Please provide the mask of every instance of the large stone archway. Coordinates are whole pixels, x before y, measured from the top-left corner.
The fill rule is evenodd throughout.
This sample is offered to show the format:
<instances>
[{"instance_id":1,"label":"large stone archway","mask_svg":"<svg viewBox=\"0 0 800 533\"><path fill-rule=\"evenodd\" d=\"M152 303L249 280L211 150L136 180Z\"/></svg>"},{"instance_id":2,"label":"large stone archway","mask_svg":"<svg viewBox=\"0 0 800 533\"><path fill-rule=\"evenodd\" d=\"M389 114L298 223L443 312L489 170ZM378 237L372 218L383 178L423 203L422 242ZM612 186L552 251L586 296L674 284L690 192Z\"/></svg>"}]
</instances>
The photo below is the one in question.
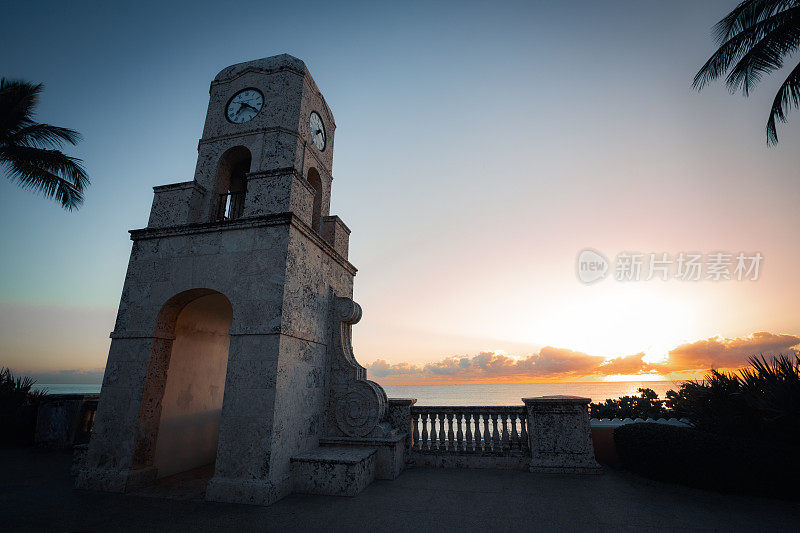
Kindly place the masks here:
<instances>
[{"instance_id":1,"label":"large stone archway","mask_svg":"<svg viewBox=\"0 0 800 533\"><path fill-rule=\"evenodd\" d=\"M193 289L176 295L165 303L157 318L137 426L132 469L154 469L151 476L159 478L213 463L215 459L228 356L229 335L233 314L231 303L223 294L207 289Z\"/></svg>"}]
</instances>

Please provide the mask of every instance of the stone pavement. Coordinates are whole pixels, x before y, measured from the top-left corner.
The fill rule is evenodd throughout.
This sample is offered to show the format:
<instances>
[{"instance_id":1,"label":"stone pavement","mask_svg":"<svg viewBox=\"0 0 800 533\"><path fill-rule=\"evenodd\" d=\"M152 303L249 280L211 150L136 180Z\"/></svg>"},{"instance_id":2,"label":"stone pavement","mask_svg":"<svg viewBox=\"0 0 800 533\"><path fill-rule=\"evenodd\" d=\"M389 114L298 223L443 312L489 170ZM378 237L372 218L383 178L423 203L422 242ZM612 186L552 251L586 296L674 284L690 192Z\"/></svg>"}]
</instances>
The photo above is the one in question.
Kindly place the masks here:
<instances>
[{"instance_id":1,"label":"stone pavement","mask_svg":"<svg viewBox=\"0 0 800 533\"><path fill-rule=\"evenodd\" d=\"M135 495L124 495L73 490L69 473L70 457L68 453L27 449L19 450L0 450L0 530L13 531L103 532L108 531L323 531L327 532L344 531L635 531L650 530L796 531L800 522L800 503L720 494L653 482L625 472L607 470L598 475L535 474L511 470L408 469L395 481L376 481L357 497L292 495L269 507L211 503L189 499L171 500ZM191 490L181 496L192 499Z\"/></svg>"}]
</instances>

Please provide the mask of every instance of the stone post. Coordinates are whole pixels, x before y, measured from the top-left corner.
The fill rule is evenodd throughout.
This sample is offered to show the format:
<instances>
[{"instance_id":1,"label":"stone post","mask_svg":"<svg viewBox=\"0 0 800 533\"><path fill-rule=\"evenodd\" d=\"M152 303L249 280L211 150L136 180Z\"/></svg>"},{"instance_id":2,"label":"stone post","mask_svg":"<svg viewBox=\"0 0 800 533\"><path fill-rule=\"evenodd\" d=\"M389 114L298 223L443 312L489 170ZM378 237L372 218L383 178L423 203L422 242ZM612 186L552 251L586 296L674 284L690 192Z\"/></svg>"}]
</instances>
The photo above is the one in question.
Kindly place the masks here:
<instances>
[{"instance_id":1,"label":"stone post","mask_svg":"<svg viewBox=\"0 0 800 533\"><path fill-rule=\"evenodd\" d=\"M526 407L531 458L530 472L561 473L599 473L600 467L595 460L587 407L591 399L572 396L545 396L522 399Z\"/></svg>"},{"instance_id":2,"label":"stone post","mask_svg":"<svg viewBox=\"0 0 800 533\"><path fill-rule=\"evenodd\" d=\"M411 407L416 403L417 399L407 398L388 398L388 419L392 427L407 433L406 442L406 451L410 450L412 446L414 433L413 429L411 413Z\"/></svg>"}]
</instances>

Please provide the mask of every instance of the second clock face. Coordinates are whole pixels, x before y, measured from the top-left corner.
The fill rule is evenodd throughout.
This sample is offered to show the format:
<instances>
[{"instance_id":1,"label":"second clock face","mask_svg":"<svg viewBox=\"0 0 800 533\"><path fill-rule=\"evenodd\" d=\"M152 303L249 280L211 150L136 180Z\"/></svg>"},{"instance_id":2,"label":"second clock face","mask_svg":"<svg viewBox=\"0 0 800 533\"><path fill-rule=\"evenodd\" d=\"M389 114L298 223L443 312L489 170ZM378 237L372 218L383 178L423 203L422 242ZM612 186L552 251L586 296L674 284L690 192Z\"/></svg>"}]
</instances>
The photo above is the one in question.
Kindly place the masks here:
<instances>
[{"instance_id":1,"label":"second clock face","mask_svg":"<svg viewBox=\"0 0 800 533\"><path fill-rule=\"evenodd\" d=\"M315 111L310 114L309 124L312 141L319 151L324 151L326 144L326 136L324 126L320 117Z\"/></svg>"},{"instance_id":2,"label":"second clock face","mask_svg":"<svg viewBox=\"0 0 800 533\"><path fill-rule=\"evenodd\" d=\"M244 123L254 118L260 111L263 106L263 96L261 92L255 89L245 89L233 95L227 107L226 112L227 119L234 123Z\"/></svg>"}]
</instances>

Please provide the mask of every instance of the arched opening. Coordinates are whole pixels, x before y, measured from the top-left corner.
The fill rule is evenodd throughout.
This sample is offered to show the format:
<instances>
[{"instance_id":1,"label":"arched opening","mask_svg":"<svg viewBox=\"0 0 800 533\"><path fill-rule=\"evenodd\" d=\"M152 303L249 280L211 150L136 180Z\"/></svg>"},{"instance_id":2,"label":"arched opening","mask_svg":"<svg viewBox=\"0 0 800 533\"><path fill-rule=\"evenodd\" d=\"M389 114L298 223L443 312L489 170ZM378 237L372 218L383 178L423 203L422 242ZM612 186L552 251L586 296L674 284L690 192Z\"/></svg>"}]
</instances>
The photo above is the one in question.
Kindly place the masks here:
<instances>
[{"instance_id":1,"label":"arched opening","mask_svg":"<svg viewBox=\"0 0 800 533\"><path fill-rule=\"evenodd\" d=\"M320 176L317 170L313 167L310 167L307 176L308 183L313 187L314 191L312 222L312 228L321 234L322 199L322 185Z\"/></svg>"},{"instance_id":2,"label":"arched opening","mask_svg":"<svg viewBox=\"0 0 800 533\"><path fill-rule=\"evenodd\" d=\"M158 317L143 395L132 468L155 468L155 478L162 478L193 470L193 479L207 480L212 474L216 455L228 357L229 335L233 314L231 303L223 294L207 289L194 289L175 296L164 305Z\"/></svg>"},{"instance_id":3,"label":"arched opening","mask_svg":"<svg viewBox=\"0 0 800 533\"><path fill-rule=\"evenodd\" d=\"M252 157L250 151L242 146L237 146L226 151L220 159L217 174L217 195L218 201L215 213L215 220L229 220L241 217L244 209L247 186L246 174L250 172Z\"/></svg>"}]
</instances>

